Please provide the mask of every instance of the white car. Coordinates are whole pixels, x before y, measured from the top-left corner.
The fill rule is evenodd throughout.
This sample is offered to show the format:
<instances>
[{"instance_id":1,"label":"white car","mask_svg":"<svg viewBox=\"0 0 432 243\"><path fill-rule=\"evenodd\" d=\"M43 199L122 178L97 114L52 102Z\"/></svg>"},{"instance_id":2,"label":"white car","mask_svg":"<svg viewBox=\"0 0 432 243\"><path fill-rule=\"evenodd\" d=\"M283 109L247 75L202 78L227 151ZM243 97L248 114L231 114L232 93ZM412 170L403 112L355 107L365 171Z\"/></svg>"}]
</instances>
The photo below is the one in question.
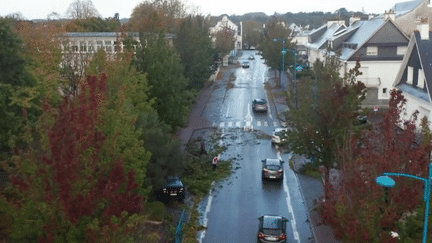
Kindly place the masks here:
<instances>
[{"instance_id":1,"label":"white car","mask_svg":"<svg viewBox=\"0 0 432 243\"><path fill-rule=\"evenodd\" d=\"M286 139L282 139L281 141L281 136L283 132L287 132L289 130L286 128L276 128L273 132L271 139L272 140L272 144L280 144L282 142L286 142Z\"/></svg>"}]
</instances>

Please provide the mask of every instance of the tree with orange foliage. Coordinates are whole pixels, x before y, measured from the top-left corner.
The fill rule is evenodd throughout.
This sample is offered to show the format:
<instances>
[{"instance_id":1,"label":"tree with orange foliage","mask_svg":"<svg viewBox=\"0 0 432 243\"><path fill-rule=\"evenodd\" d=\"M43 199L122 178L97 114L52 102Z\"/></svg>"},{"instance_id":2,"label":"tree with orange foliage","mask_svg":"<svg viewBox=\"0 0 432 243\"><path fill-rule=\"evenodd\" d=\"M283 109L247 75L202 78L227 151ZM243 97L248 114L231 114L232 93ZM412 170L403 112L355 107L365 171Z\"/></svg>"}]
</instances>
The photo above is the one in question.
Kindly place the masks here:
<instances>
[{"instance_id":1,"label":"tree with orange foliage","mask_svg":"<svg viewBox=\"0 0 432 243\"><path fill-rule=\"evenodd\" d=\"M418 144L416 140L416 113L413 114L410 120L402 120L401 115L404 111L405 100L401 91L392 90L389 105L389 109L385 114L383 121L374 123L370 131L364 131L361 135L352 137L350 144L340 151L342 160L341 167L341 179L339 184L332 186L329 182L326 186L331 188L331 192L321 204L321 212L324 222L330 224L333 228L337 237L345 242L398 242L389 232L396 231L397 223L405 213L412 211L422 203L423 190L421 181L404 178L394 178L397 186L391 189L386 189L375 182L376 177L385 172L393 172L410 174L422 177L426 177L429 160L430 141L424 144Z\"/></svg>"},{"instance_id":2,"label":"tree with orange foliage","mask_svg":"<svg viewBox=\"0 0 432 243\"><path fill-rule=\"evenodd\" d=\"M128 31L136 31L146 33L156 33L160 31L171 33L176 32L181 23L181 20L186 16L186 12L184 3L180 0L155 0L151 1L146 1L139 4L133 9L129 23Z\"/></svg>"}]
</instances>

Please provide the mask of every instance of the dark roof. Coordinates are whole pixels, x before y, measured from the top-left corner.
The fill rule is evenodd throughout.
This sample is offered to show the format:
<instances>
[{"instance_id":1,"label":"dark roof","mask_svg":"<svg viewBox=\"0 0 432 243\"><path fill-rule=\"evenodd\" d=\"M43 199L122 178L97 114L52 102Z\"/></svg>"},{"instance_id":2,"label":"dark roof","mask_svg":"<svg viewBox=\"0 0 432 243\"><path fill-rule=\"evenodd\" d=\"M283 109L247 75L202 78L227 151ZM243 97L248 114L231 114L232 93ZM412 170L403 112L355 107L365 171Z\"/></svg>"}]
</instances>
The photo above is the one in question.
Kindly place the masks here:
<instances>
[{"instance_id":1,"label":"dark roof","mask_svg":"<svg viewBox=\"0 0 432 243\"><path fill-rule=\"evenodd\" d=\"M415 30L414 34L418 52L419 53L419 57L423 71L424 71L425 78L430 92L432 91L432 32L429 32L429 39L427 40L422 40L419 32Z\"/></svg>"}]
</instances>

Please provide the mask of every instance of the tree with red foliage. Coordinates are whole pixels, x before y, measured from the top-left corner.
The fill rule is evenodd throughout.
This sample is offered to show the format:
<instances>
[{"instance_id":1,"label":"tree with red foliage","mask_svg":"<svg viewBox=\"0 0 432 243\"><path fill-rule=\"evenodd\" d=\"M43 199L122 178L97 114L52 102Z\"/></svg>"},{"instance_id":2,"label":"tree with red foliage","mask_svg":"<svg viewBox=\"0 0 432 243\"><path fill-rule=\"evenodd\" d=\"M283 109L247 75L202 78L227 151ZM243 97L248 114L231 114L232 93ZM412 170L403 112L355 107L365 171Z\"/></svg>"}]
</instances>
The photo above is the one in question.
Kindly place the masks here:
<instances>
[{"instance_id":1,"label":"tree with red foliage","mask_svg":"<svg viewBox=\"0 0 432 243\"><path fill-rule=\"evenodd\" d=\"M41 130L49 131L45 135L41 134L39 142L43 144L45 138L48 146L40 146L47 150L39 151L30 146L28 150L14 157L7 169L12 174L10 178L12 183L0 195L0 214L2 219L0 237L14 241L49 242L124 242L129 238L125 237L142 217L137 215L143 208L143 197L136 193L138 185L135 181L135 173L131 168L125 176L123 162L118 160L111 164L101 163L101 153L105 140L105 136L101 131L101 126L103 122L100 118L105 108L106 100L106 76L102 74L100 80L93 76L89 76L86 83L81 86L81 92L76 99L69 97L65 97L57 110L45 103L44 114L41 119Z\"/></svg>"},{"instance_id":2,"label":"tree with red foliage","mask_svg":"<svg viewBox=\"0 0 432 243\"><path fill-rule=\"evenodd\" d=\"M338 185L332 188L331 192L321 204L321 212L324 221L332 226L337 237L347 242L397 242L396 238L391 238L390 231L395 230L397 221L401 219L403 213L411 212L422 203L423 190L421 181L404 178L395 177L396 185L393 189L387 189L375 183L375 178L386 172L393 172L410 174L422 177L426 177L429 160L430 142L421 145L416 142L416 125L417 113L413 114L409 120L402 120L401 115L404 111L405 100L401 91L393 90L389 104L389 109L385 114L383 121L375 123L369 131L365 131L358 136L353 136L349 145L339 152L342 159L341 172L342 176Z\"/></svg>"}]
</instances>

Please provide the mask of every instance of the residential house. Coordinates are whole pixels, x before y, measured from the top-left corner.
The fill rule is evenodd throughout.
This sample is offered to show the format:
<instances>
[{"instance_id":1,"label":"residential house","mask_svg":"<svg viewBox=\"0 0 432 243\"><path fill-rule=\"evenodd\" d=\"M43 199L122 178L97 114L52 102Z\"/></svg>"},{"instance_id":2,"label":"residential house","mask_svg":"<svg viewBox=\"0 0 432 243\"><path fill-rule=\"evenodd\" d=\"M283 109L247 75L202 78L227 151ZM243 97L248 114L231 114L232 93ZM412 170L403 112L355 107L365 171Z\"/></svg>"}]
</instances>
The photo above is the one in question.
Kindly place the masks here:
<instances>
[{"instance_id":1,"label":"residential house","mask_svg":"<svg viewBox=\"0 0 432 243\"><path fill-rule=\"evenodd\" d=\"M366 98L362 104L363 107L384 107L388 106L389 92L392 87L397 71L401 63L406 50L409 40L405 33L394 23L395 15L391 10L382 15L377 17L370 15L368 20L362 20L357 15L350 18L348 27L343 20L333 20L309 34L309 43L305 45L308 52L308 60L311 65L317 60L324 61L326 56L331 55L338 55L342 63L341 73L344 77L349 70L355 67L357 60L359 60L361 65L360 71L363 73L357 79L366 84L367 88Z\"/></svg>"},{"instance_id":2,"label":"residential house","mask_svg":"<svg viewBox=\"0 0 432 243\"><path fill-rule=\"evenodd\" d=\"M342 63L342 67L341 71L345 77L349 70L355 67L357 61L360 61L360 69L361 75L356 78L361 81L366 85L367 89L366 99L362 103L362 107L388 107L389 93L392 88L396 74L401 64L406 51L409 39L399 27L394 23L394 13L390 12L383 15L367 20L351 19L351 24L347 29L336 34L333 38L329 40L329 48L340 53L339 57Z\"/></svg>"},{"instance_id":3,"label":"residential house","mask_svg":"<svg viewBox=\"0 0 432 243\"><path fill-rule=\"evenodd\" d=\"M213 35L218 32L224 29L224 28L228 28L232 30L234 33L235 44L234 45L234 50L230 53L232 56L236 55L237 51L242 49L242 22L240 22L240 27L230 20L229 20L227 16L223 16L221 20L217 22L215 26L210 28L210 34ZM213 41L215 41L216 40L214 36L213 37Z\"/></svg>"},{"instance_id":4,"label":"residential house","mask_svg":"<svg viewBox=\"0 0 432 243\"><path fill-rule=\"evenodd\" d=\"M416 30L416 24L420 18L425 18L432 19L432 9L430 6L430 0L415 0L411 1L396 3L391 10L395 13L395 22L407 35L411 35L414 30ZM432 23L429 23L431 28L432 27Z\"/></svg>"},{"instance_id":5,"label":"residential house","mask_svg":"<svg viewBox=\"0 0 432 243\"><path fill-rule=\"evenodd\" d=\"M311 65L317 60L324 61L326 54L327 56L328 40L336 34L347 28L345 25L345 21L341 20L330 20L324 25L319 28L314 30L308 35L308 39L307 44L305 44L307 51L308 61Z\"/></svg>"},{"instance_id":6,"label":"residential house","mask_svg":"<svg viewBox=\"0 0 432 243\"><path fill-rule=\"evenodd\" d=\"M417 125L419 125L420 119L427 116L428 122L432 121L432 56L432 34L428 20L423 17L417 27L418 31L414 31L409 43L406 54L399 69L394 82L394 87L402 91L402 93L406 99L406 120L415 111L419 111Z\"/></svg>"}]
</instances>

